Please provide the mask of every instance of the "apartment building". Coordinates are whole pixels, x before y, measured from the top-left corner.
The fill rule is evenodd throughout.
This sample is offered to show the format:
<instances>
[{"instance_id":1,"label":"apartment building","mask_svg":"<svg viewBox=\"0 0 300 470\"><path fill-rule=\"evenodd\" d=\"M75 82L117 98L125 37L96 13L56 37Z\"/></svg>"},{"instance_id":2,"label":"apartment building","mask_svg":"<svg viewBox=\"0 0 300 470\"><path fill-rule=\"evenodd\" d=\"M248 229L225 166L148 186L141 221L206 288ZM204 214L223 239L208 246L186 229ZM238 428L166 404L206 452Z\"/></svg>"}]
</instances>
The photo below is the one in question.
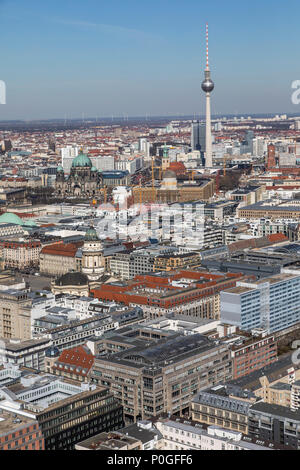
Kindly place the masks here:
<instances>
[{"instance_id":1,"label":"apartment building","mask_svg":"<svg viewBox=\"0 0 300 470\"><path fill-rule=\"evenodd\" d=\"M235 190L231 193L230 198L232 201L239 202L240 206L240 207L245 206L256 203L262 200L262 198L265 188L264 186L249 186L245 188L240 188Z\"/></svg>"},{"instance_id":2,"label":"apartment building","mask_svg":"<svg viewBox=\"0 0 300 470\"><path fill-rule=\"evenodd\" d=\"M249 425L249 435L261 439L267 439L279 444L291 447L295 450L300 450L300 410L291 410L286 407L262 402L258 402L249 409L248 427Z\"/></svg>"},{"instance_id":3,"label":"apartment building","mask_svg":"<svg viewBox=\"0 0 300 470\"><path fill-rule=\"evenodd\" d=\"M18 225L11 223L0 223L0 237L6 236L19 235L24 235L25 232L23 228L19 225Z\"/></svg>"},{"instance_id":4,"label":"apartment building","mask_svg":"<svg viewBox=\"0 0 300 470\"><path fill-rule=\"evenodd\" d=\"M167 255L163 255L155 257L153 271L156 272L167 271L171 271L175 270L201 266L201 259L199 253L180 253L182 254Z\"/></svg>"}]
</instances>

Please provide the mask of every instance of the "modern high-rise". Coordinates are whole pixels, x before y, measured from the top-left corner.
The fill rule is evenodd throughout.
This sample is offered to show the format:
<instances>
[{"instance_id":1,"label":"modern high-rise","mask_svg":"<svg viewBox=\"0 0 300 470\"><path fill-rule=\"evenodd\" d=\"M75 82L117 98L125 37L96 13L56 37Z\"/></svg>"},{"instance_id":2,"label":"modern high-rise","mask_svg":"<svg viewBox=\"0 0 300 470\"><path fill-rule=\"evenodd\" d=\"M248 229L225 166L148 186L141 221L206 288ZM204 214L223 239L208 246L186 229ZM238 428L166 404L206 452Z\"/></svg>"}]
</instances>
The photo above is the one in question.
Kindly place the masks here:
<instances>
[{"instance_id":1,"label":"modern high-rise","mask_svg":"<svg viewBox=\"0 0 300 470\"><path fill-rule=\"evenodd\" d=\"M254 146L254 132L250 130L249 129L246 133L245 138L242 142L241 144L240 151L241 154L253 154Z\"/></svg>"},{"instance_id":2,"label":"modern high-rise","mask_svg":"<svg viewBox=\"0 0 300 470\"><path fill-rule=\"evenodd\" d=\"M281 273L258 281L254 283L237 283L237 287L221 292L220 297L220 311L221 321L225 323L235 325L242 330L249 331L258 328L263 328L269 333L273 333L292 326L300 321L300 272L283 269Z\"/></svg>"},{"instance_id":3,"label":"modern high-rise","mask_svg":"<svg viewBox=\"0 0 300 470\"><path fill-rule=\"evenodd\" d=\"M192 151L199 151L204 155L206 148L206 127L204 123L200 123L199 121L193 121L191 129L191 145Z\"/></svg>"}]
</instances>

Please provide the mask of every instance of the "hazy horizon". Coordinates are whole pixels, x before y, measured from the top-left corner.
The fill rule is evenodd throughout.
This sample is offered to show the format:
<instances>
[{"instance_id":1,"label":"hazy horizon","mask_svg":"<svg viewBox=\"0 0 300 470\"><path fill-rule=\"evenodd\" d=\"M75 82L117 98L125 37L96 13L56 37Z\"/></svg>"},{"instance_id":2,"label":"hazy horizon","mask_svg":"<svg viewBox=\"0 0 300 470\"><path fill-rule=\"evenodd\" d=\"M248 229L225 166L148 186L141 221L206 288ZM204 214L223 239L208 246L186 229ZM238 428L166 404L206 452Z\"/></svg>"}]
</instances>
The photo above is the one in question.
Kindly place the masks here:
<instances>
[{"instance_id":1,"label":"hazy horizon","mask_svg":"<svg viewBox=\"0 0 300 470\"><path fill-rule=\"evenodd\" d=\"M113 115L121 119L124 114L131 117L148 116L204 115L205 97L200 87L205 63L205 23L209 22L209 44L211 73L216 86L212 96L212 111L213 115L300 114L300 105L291 104L292 82L300 78L298 62L299 27L297 23L300 11L300 2L289 0L288 5L276 0L269 6L256 0L240 2L236 0L223 1L217 0L211 4L197 0L154 0L150 3L133 0L104 2L93 0L73 0L42 2L35 0L0 0L0 35L2 43L2 65L0 77L6 84L6 105L0 105L0 121L13 120L69 119L108 118Z\"/></svg>"}]
</instances>

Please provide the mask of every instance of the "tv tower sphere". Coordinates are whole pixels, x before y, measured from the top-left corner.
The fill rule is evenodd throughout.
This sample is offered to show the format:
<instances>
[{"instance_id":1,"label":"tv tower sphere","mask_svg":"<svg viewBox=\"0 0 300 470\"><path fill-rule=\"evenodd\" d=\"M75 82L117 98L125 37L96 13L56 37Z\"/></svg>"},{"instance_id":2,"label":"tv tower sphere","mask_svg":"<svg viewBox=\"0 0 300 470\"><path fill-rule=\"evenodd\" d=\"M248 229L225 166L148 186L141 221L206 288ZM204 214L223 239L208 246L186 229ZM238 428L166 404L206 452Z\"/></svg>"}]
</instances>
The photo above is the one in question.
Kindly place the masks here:
<instances>
[{"instance_id":1,"label":"tv tower sphere","mask_svg":"<svg viewBox=\"0 0 300 470\"><path fill-rule=\"evenodd\" d=\"M205 93L209 93L213 91L214 89L214 83L211 79L210 76L210 72L206 71L205 72L205 78L201 85L202 89Z\"/></svg>"}]
</instances>

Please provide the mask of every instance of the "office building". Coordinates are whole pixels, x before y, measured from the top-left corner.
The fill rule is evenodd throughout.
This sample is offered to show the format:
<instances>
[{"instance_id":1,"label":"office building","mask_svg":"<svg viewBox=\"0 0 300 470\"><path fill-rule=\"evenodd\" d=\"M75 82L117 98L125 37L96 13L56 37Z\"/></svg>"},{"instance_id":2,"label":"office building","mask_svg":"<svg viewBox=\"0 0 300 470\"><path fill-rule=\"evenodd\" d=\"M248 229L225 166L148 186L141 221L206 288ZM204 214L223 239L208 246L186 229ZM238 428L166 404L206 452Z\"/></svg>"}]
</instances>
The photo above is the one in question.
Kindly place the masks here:
<instances>
[{"instance_id":1,"label":"office building","mask_svg":"<svg viewBox=\"0 0 300 470\"><path fill-rule=\"evenodd\" d=\"M139 306L150 320L170 313L173 313L192 318L219 319L219 295L220 291L234 287L238 281L245 277L238 274L215 274L203 271L182 270L156 273L141 274L136 276L133 280L126 282L118 282L103 284L97 289L91 290L94 296L102 301L117 301L129 306Z\"/></svg>"},{"instance_id":2,"label":"office building","mask_svg":"<svg viewBox=\"0 0 300 470\"><path fill-rule=\"evenodd\" d=\"M49 375L32 375L21 378L18 384L0 388L0 410L17 413L22 416L26 416L37 421L45 443L45 450L73 450L76 443L102 432L117 430L123 426L123 410L120 404L107 389L93 385L83 384L79 385L69 380Z\"/></svg>"},{"instance_id":3,"label":"office building","mask_svg":"<svg viewBox=\"0 0 300 470\"><path fill-rule=\"evenodd\" d=\"M28 295L27 291L23 290L17 290L9 289L0 292L0 337L5 339L16 338L23 340L31 340L31 308L32 302Z\"/></svg>"},{"instance_id":4,"label":"office building","mask_svg":"<svg viewBox=\"0 0 300 470\"><path fill-rule=\"evenodd\" d=\"M189 412L190 402L198 390L221 381L230 379L232 375L232 368L229 349L225 345L219 344L199 334L188 336L176 333L166 335L158 331L159 336L165 336L153 343L153 340L139 345L133 345L113 354L97 356L95 362L92 373L92 377L99 385L108 387L121 400L124 407L124 416L126 421L133 422L139 419L147 419L165 412L181 415ZM139 334L138 328L135 333Z\"/></svg>"},{"instance_id":5,"label":"office building","mask_svg":"<svg viewBox=\"0 0 300 470\"><path fill-rule=\"evenodd\" d=\"M206 148L206 130L205 123L200 123L199 121L195 121L192 123L191 132L191 145L192 151L196 151L194 150L200 151L201 154L204 155Z\"/></svg>"},{"instance_id":6,"label":"office building","mask_svg":"<svg viewBox=\"0 0 300 470\"><path fill-rule=\"evenodd\" d=\"M283 269L281 274L260 280L255 283L238 283L236 287L220 293L220 311L221 321L232 325L236 325L240 330L250 331L257 328L263 328L269 333L273 333L292 326L300 321L300 273Z\"/></svg>"}]
</instances>

